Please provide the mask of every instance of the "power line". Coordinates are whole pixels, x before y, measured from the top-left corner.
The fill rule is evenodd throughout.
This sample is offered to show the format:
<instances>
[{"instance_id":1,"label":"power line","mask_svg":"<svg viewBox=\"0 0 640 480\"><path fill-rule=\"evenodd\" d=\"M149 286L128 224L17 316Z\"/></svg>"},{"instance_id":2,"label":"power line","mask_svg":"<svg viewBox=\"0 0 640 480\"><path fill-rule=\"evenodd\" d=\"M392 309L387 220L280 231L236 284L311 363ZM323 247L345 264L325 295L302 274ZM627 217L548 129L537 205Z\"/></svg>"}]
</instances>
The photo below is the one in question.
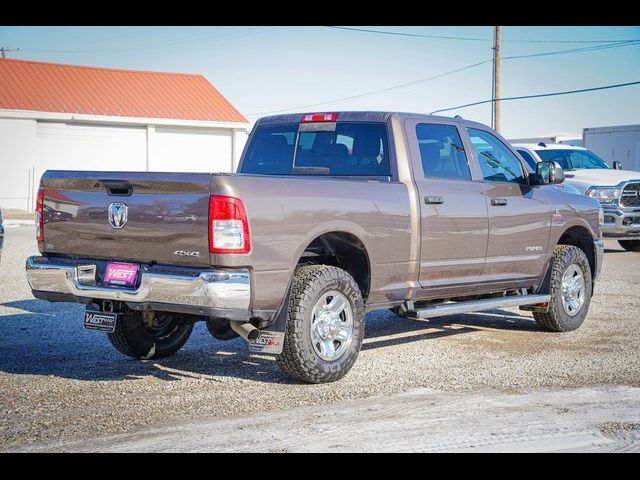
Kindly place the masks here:
<instances>
[{"instance_id":1,"label":"power line","mask_svg":"<svg viewBox=\"0 0 640 480\"><path fill-rule=\"evenodd\" d=\"M417 34L413 33L397 32L393 32L377 30L356 28L336 26L325 26L325 28L337 29L342 30L354 31L366 33L372 33L379 34L400 36L409 37L418 37L427 38L444 39L468 41L490 41L489 39L474 37L443 36L437 35Z\"/></svg>"},{"instance_id":2,"label":"power line","mask_svg":"<svg viewBox=\"0 0 640 480\"><path fill-rule=\"evenodd\" d=\"M283 108L260 112L246 114L248 117L266 115L282 112L315 107L331 104L384 93L394 90L422 83L463 71L482 65L493 62L493 59L489 59L438 74L379 89L325 101L318 102L310 104L287 108ZM571 49L520 55L502 56L502 60L509 60L536 57L551 56L565 54L581 53L591 51L631 46L640 44L640 41L626 42L610 45L584 47Z\"/></svg>"},{"instance_id":3,"label":"power line","mask_svg":"<svg viewBox=\"0 0 640 480\"><path fill-rule=\"evenodd\" d=\"M281 109L264 112L252 113L246 115L250 116L264 115L289 110L302 109L325 105L363 97L373 95L384 93L393 90L417 84L469 69L484 64L492 62L492 60L487 60L480 62L431 76L418 79L408 82L392 86L377 90L370 91L350 96L306 105L302 106L292 107L288 109Z\"/></svg>"},{"instance_id":4,"label":"power line","mask_svg":"<svg viewBox=\"0 0 640 480\"><path fill-rule=\"evenodd\" d=\"M406 37L444 39L452 40L471 41L492 42L490 38L469 37L451 36L446 36L401 32L379 30L336 26L324 26L328 28L366 33L400 36ZM534 43L538 44L551 43L579 44L598 43L614 43L636 41L640 39L616 40L607 39L603 40L517 40L503 40L503 42L514 43Z\"/></svg>"},{"instance_id":5,"label":"power line","mask_svg":"<svg viewBox=\"0 0 640 480\"><path fill-rule=\"evenodd\" d=\"M610 85L567 91L539 94L511 97L507 97L496 99L500 102L504 101L525 99L534 98L547 97L579 93L616 88L640 84L640 81ZM494 101L490 99L457 106L443 109L441 109L430 112L430 115L437 113L460 109L473 106L489 103Z\"/></svg>"},{"instance_id":6,"label":"power line","mask_svg":"<svg viewBox=\"0 0 640 480\"><path fill-rule=\"evenodd\" d=\"M631 46L640 44L640 40L635 40L631 41L625 41L607 45L601 45L576 48L572 49L537 53L530 54L514 55L502 57L503 60L513 59L528 58L559 55L566 54L587 52L610 49Z\"/></svg>"},{"instance_id":7,"label":"power line","mask_svg":"<svg viewBox=\"0 0 640 480\"><path fill-rule=\"evenodd\" d=\"M238 31L236 30L232 30L196 36L178 40L147 44L134 47L111 47L81 50L57 50L35 49L28 48L23 51L38 53L54 53L73 54L96 53L103 53L129 51L155 49L196 42L201 40L214 39L223 36L235 33ZM239 29L250 28L252 27L233 27Z\"/></svg>"}]
</instances>

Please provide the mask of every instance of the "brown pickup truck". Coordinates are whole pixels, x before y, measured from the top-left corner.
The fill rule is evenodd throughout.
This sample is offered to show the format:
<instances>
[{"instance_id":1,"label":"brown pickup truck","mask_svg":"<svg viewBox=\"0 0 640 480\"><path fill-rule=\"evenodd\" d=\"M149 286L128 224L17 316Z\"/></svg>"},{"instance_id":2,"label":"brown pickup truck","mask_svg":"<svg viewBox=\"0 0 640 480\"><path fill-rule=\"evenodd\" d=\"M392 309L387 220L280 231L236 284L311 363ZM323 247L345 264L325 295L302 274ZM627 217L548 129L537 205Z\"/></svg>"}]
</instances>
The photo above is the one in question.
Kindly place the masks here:
<instances>
[{"instance_id":1,"label":"brown pickup truck","mask_svg":"<svg viewBox=\"0 0 640 480\"><path fill-rule=\"evenodd\" d=\"M260 119L251 133L236 174L217 174L48 171L42 176L37 203L37 239L41 255L27 259L27 278L36 298L86 303L85 327L103 331L120 352L139 359L160 358L176 353L186 342L196 321L205 320L212 335L220 340L243 336L252 352L272 353L287 374L307 382L329 382L343 377L354 364L363 341L366 311L389 308L401 316L425 319L438 316L516 306L531 311L541 329L558 332L577 329L584 321L603 258L602 213L596 199L565 193L551 185L563 181L563 170L554 162L540 162L535 173L503 138L486 126L466 120L407 113L343 112L273 116Z\"/></svg>"}]
</instances>

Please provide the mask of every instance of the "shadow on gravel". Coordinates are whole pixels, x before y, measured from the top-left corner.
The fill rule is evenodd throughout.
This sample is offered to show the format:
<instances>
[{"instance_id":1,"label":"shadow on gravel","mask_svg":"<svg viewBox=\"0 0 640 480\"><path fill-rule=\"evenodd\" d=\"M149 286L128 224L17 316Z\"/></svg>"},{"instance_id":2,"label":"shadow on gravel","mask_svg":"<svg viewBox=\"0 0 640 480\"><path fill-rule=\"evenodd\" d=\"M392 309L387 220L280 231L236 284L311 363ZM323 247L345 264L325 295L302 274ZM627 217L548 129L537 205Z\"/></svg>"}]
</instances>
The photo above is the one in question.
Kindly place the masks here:
<instances>
[{"instance_id":1,"label":"shadow on gravel","mask_svg":"<svg viewBox=\"0 0 640 480\"><path fill-rule=\"evenodd\" d=\"M172 357L159 360L139 361L123 356L112 347L104 334L85 330L82 325L83 305L63 303L50 303L31 299L4 303L0 307L19 309L22 313L0 314L0 373L42 375L88 381L119 381L144 377L153 377L167 382L188 378L212 382L220 381L219 377L227 377L271 383L296 383L285 376L271 356L251 356L243 340L218 341L209 334L203 322L197 323L191 337L183 349ZM537 327L530 317L497 310L492 312L435 318L427 322L401 318L388 311L374 312L367 315L366 340L363 351L411 342L435 340L442 337L479 331L478 327L528 331L536 331ZM387 337L405 333L409 335L393 338Z\"/></svg>"},{"instance_id":2,"label":"shadow on gravel","mask_svg":"<svg viewBox=\"0 0 640 480\"><path fill-rule=\"evenodd\" d=\"M532 317L504 310L491 310L493 311L439 317L428 320L418 320L407 318L401 318L390 312L380 312L375 320L367 318L366 343L361 349L364 350L433 339L455 335L475 332L486 328L517 331L540 331ZM371 341L372 338L412 333L416 334L393 338L385 338ZM420 335L420 330L430 330Z\"/></svg>"},{"instance_id":3,"label":"shadow on gravel","mask_svg":"<svg viewBox=\"0 0 640 480\"><path fill-rule=\"evenodd\" d=\"M51 312L51 304L47 302L35 299L26 299L28 300L23 300L1 303L0 306L8 307L23 310L34 313L43 313L47 314Z\"/></svg>"}]
</instances>

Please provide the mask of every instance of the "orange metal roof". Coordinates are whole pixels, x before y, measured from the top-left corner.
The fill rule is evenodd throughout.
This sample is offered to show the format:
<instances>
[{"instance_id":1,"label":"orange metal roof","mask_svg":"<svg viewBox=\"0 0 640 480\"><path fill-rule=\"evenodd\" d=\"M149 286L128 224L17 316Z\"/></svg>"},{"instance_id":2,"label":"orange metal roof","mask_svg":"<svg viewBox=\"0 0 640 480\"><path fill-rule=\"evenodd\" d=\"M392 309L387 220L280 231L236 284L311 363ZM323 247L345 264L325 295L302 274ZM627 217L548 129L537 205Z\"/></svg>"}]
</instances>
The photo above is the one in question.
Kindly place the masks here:
<instances>
[{"instance_id":1,"label":"orange metal roof","mask_svg":"<svg viewBox=\"0 0 640 480\"><path fill-rule=\"evenodd\" d=\"M9 109L116 116L232 122L249 122L246 118L201 75L109 69L9 59L0 59L0 109Z\"/></svg>"}]
</instances>

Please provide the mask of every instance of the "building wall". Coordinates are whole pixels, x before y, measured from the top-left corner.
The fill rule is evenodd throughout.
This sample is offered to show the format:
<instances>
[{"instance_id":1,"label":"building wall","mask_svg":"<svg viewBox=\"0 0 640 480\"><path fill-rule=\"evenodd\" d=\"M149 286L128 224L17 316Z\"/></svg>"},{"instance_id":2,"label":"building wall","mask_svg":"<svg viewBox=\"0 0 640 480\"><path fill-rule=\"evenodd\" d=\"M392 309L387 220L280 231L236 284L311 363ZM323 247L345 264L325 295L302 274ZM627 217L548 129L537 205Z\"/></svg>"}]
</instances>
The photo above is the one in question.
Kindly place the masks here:
<instances>
[{"instance_id":1,"label":"building wall","mask_svg":"<svg viewBox=\"0 0 640 480\"><path fill-rule=\"evenodd\" d=\"M146 153L146 128L141 127L54 123L55 122L37 122L36 139L36 179L39 179L44 172L49 169L76 170L107 170L136 171L145 169Z\"/></svg>"},{"instance_id":2,"label":"building wall","mask_svg":"<svg viewBox=\"0 0 640 480\"><path fill-rule=\"evenodd\" d=\"M218 130L199 128L171 127L149 127L149 146L150 150L149 163L149 171L218 172L229 172L233 170L232 157L232 141L231 130L222 129Z\"/></svg>"},{"instance_id":3,"label":"building wall","mask_svg":"<svg viewBox=\"0 0 640 480\"><path fill-rule=\"evenodd\" d=\"M32 211L40 176L48 169L123 171L147 171L222 172L235 171L247 137L246 132L229 128L183 127L144 125L121 125L54 121L14 118L0 119L0 207Z\"/></svg>"},{"instance_id":4,"label":"building wall","mask_svg":"<svg viewBox=\"0 0 640 480\"><path fill-rule=\"evenodd\" d=\"M249 133L248 131L240 130L233 130L234 139L235 143L234 147L233 172L237 171L237 168L244 148L247 142Z\"/></svg>"},{"instance_id":5,"label":"building wall","mask_svg":"<svg viewBox=\"0 0 640 480\"><path fill-rule=\"evenodd\" d=\"M37 159L35 142L36 132L36 121L28 119L0 119L0 207L26 210L31 203L32 196L31 191L32 182L30 176Z\"/></svg>"},{"instance_id":6,"label":"building wall","mask_svg":"<svg viewBox=\"0 0 640 480\"><path fill-rule=\"evenodd\" d=\"M594 152L612 166L614 161L620 161L624 170L640 171L640 125L625 127L613 127L610 129L602 128L584 129L584 146Z\"/></svg>"}]
</instances>

